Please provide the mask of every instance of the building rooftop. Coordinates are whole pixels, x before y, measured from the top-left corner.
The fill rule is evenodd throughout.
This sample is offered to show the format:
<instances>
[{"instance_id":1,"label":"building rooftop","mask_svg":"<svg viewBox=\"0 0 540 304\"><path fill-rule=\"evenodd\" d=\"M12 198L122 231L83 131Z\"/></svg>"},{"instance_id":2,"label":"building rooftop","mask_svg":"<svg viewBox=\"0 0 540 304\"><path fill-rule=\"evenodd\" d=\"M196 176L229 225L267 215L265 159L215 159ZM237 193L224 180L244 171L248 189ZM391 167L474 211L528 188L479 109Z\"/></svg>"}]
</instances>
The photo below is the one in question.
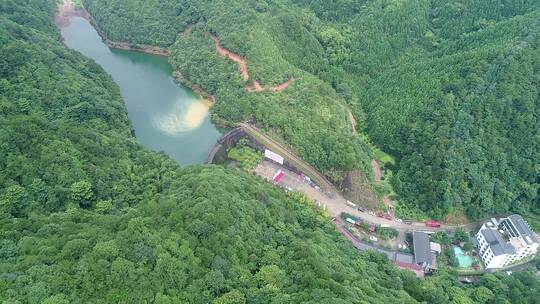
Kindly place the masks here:
<instances>
[{"instance_id":1,"label":"building rooftop","mask_svg":"<svg viewBox=\"0 0 540 304\"><path fill-rule=\"evenodd\" d=\"M520 215L514 214L508 217L516 228L527 244L538 243L538 241L535 234L530 228L528 224Z\"/></svg>"},{"instance_id":2,"label":"building rooftop","mask_svg":"<svg viewBox=\"0 0 540 304\"><path fill-rule=\"evenodd\" d=\"M430 245L429 235L426 233L418 231L413 231L413 240L414 254L415 262L418 264L424 263L429 264L432 262L432 258L431 254Z\"/></svg>"},{"instance_id":3,"label":"building rooftop","mask_svg":"<svg viewBox=\"0 0 540 304\"><path fill-rule=\"evenodd\" d=\"M438 243L434 242L430 242L430 250L437 253L438 254L440 254L442 251L441 245Z\"/></svg>"},{"instance_id":4,"label":"building rooftop","mask_svg":"<svg viewBox=\"0 0 540 304\"><path fill-rule=\"evenodd\" d=\"M514 247L510 244L504 241L500 235L497 230L489 228L485 228L480 231L484 237L486 241L490 246L494 256L505 254L513 254L516 252Z\"/></svg>"}]
</instances>

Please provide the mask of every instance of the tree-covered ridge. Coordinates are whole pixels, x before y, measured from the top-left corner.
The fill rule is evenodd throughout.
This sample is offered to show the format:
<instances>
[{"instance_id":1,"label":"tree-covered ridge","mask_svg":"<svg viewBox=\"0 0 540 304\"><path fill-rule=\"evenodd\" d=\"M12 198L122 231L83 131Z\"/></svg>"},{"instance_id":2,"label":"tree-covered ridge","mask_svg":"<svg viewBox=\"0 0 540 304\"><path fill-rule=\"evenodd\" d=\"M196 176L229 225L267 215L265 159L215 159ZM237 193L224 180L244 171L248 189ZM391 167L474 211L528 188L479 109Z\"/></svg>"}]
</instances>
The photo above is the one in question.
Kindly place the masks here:
<instances>
[{"instance_id":1,"label":"tree-covered ridge","mask_svg":"<svg viewBox=\"0 0 540 304\"><path fill-rule=\"evenodd\" d=\"M170 47L173 51L172 63L187 78L214 93L218 101L214 111L217 116L236 121L254 117L257 123L281 137L321 170L337 179L342 169L361 168L368 172L367 159L370 154L364 140L349 139L344 105L352 108L359 125L375 144L392 153L399 161L391 181L401 200L403 210L422 211L438 218L455 211L463 211L473 218L511 210L520 212L538 210L539 171L536 165L540 159L538 146L538 56L539 2L526 0L462 0L449 2L441 0L309 1L300 0L258 1L170 1L163 1L176 8L178 32L188 24L197 24L193 35L180 35ZM282 94L246 93L233 65L215 54L206 32L216 33L224 46L246 58L251 75L260 82L274 84L294 76L297 81ZM102 17L99 24L110 28L114 34L137 42L152 36L151 32L134 36L128 25L132 20L115 13L115 19ZM140 1L114 0L115 5L135 5L137 20L170 14L160 6L138 5ZM93 14L113 14L113 10L101 0L86 0L85 4ZM168 24L162 22L159 26L168 30Z\"/></svg>"},{"instance_id":2,"label":"tree-covered ridge","mask_svg":"<svg viewBox=\"0 0 540 304\"><path fill-rule=\"evenodd\" d=\"M538 298L539 282L532 273L486 275L476 285L464 286L457 282L454 276L444 271L434 278L421 282L412 273L399 271L381 255L373 253L359 253L337 232L329 221L313 211L304 198L297 194L288 194L245 173L215 166L180 168L166 156L146 150L139 145L134 137L117 87L99 66L58 42L58 32L47 24L29 27L26 21L13 18L0 11L0 159L0 297L3 303L235 303L416 303L532 303ZM44 1L11 2L20 11L27 11L29 20L52 20L52 11L39 10Z\"/></svg>"},{"instance_id":3,"label":"tree-covered ridge","mask_svg":"<svg viewBox=\"0 0 540 304\"><path fill-rule=\"evenodd\" d=\"M359 256L328 222L314 212L298 198L286 196L282 191L244 173L214 167L181 169L165 156L144 150L132 135L130 125L117 87L98 65L58 43L58 31L37 31L0 16L1 32L0 97L1 146L0 171L0 298L9 303L141 303L146 302L169 303L287 303L310 302L347 303L366 299L381 303L397 298L407 302L415 302L402 288L396 289L384 280L396 281L388 273L400 277L398 270L378 256ZM53 18L51 13L35 11L40 19Z\"/></svg>"},{"instance_id":4,"label":"tree-covered ridge","mask_svg":"<svg viewBox=\"0 0 540 304\"><path fill-rule=\"evenodd\" d=\"M179 35L174 44L170 46L172 53L170 60L173 65L187 80L198 85L216 97L217 102L212 111L218 117L233 121L253 119L257 124L292 146L296 151L326 174L339 182L343 171L360 168L369 173L370 149L364 137L352 137L344 95L336 92L332 85L318 78L314 73L328 66L323 49L316 38L298 20L286 10L273 8L263 1L237 1L185 2L167 1L172 5L177 5L177 24L195 24L189 34ZM142 36L133 37L128 33L127 18L116 15L116 22L125 21L121 26L111 26L110 19L99 15L117 14L109 5L99 1L85 1L85 6L104 28L109 28L123 40L130 38L135 43L141 42ZM225 48L232 50L246 59L250 77L248 81L242 80L234 63L218 55L208 33L215 34ZM274 86L290 79L295 78L294 82L281 93L268 91L256 93L247 92L245 86L256 80L264 86ZM138 6L137 14L141 16L159 16L166 13L157 6L150 8L144 4L138 5L139 1L129 1L129 5ZM362 124L362 113L357 113L357 121ZM116 5L128 5L126 1L118 1ZM152 37L149 31L146 37Z\"/></svg>"},{"instance_id":5,"label":"tree-covered ridge","mask_svg":"<svg viewBox=\"0 0 540 304\"><path fill-rule=\"evenodd\" d=\"M394 180L394 187L410 205L414 205L439 217L453 210L465 210L470 217L480 217L509 210L524 212L537 209L540 170L534 166L540 159L538 110L540 105L538 89L540 85L538 35L540 11L536 11L463 36L459 40L445 43L428 55L420 54L400 58L387 71L376 77L364 96L370 132L375 141L384 143L385 147L401 157L400 169ZM400 85L390 86L396 79Z\"/></svg>"},{"instance_id":6,"label":"tree-covered ridge","mask_svg":"<svg viewBox=\"0 0 540 304\"><path fill-rule=\"evenodd\" d=\"M2 270L8 276L2 285L3 299L22 299L31 303L40 301L51 296L65 299L72 303L102 302L115 303L120 301L132 303L154 302L163 303L254 303L290 303L311 302L346 303L358 301L371 292L367 298L374 302L383 303L395 297L405 302L414 302L403 289L389 288L399 282L388 274L399 277L398 271L381 257L357 256L350 245L339 237L328 222L324 223L309 208L244 174L232 174L218 167L185 169L177 178L165 181L171 185L156 198L142 200L134 207L125 209L120 212L103 208L93 210L70 208L66 211L45 215L35 213L25 220L4 220L2 225L5 238L2 242Z\"/></svg>"}]
</instances>

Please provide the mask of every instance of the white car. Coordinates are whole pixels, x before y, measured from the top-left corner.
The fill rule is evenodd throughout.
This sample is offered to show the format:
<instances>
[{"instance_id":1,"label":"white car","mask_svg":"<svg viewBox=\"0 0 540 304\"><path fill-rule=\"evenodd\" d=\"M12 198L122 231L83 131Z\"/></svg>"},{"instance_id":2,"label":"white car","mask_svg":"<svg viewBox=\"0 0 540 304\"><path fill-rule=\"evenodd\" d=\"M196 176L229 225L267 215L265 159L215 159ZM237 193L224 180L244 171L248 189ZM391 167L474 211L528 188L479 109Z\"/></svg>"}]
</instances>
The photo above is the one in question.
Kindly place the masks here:
<instances>
[{"instance_id":1,"label":"white car","mask_svg":"<svg viewBox=\"0 0 540 304\"><path fill-rule=\"evenodd\" d=\"M370 211L369 214L374 216L376 214L372 211Z\"/></svg>"},{"instance_id":2,"label":"white car","mask_svg":"<svg viewBox=\"0 0 540 304\"><path fill-rule=\"evenodd\" d=\"M368 238L372 241L377 242L378 241L377 237L373 236L371 236Z\"/></svg>"},{"instance_id":3,"label":"white car","mask_svg":"<svg viewBox=\"0 0 540 304\"><path fill-rule=\"evenodd\" d=\"M401 223L403 222L402 219L397 218L396 221L396 222Z\"/></svg>"}]
</instances>

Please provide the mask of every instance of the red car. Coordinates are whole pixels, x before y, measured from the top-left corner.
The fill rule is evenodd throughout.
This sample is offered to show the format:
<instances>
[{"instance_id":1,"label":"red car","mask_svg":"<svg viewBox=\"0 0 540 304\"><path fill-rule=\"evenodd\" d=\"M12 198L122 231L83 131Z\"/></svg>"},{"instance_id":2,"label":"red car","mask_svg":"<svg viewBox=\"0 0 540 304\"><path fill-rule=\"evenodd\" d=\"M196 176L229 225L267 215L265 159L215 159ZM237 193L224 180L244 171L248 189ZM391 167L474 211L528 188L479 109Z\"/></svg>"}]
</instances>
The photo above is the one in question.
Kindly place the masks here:
<instances>
[{"instance_id":1,"label":"red car","mask_svg":"<svg viewBox=\"0 0 540 304\"><path fill-rule=\"evenodd\" d=\"M437 221L433 220L429 220L425 222L426 226L431 227L441 227L441 223Z\"/></svg>"}]
</instances>

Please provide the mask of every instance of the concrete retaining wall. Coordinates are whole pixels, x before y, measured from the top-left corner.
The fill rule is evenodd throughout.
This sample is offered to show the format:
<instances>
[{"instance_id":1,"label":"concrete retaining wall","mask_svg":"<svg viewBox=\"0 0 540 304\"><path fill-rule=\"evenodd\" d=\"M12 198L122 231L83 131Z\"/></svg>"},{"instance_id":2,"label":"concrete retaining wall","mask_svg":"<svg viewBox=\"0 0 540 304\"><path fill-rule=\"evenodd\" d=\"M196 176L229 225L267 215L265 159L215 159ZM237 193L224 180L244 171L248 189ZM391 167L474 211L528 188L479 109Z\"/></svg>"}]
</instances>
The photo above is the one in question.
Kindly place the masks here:
<instances>
[{"instance_id":1,"label":"concrete retaining wall","mask_svg":"<svg viewBox=\"0 0 540 304\"><path fill-rule=\"evenodd\" d=\"M246 138L249 146L254 149L262 153L264 153L266 146L265 146L259 142L253 137L244 131L243 127L237 127L228 132L219 138L216 143L209 152L207 157L206 164L215 164L224 162L227 158L227 151L236 145L241 138ZM286 160L285 159L283 166L294 173L301 174L302 172L295 167Z\"/></svg>"}]
</instances>

